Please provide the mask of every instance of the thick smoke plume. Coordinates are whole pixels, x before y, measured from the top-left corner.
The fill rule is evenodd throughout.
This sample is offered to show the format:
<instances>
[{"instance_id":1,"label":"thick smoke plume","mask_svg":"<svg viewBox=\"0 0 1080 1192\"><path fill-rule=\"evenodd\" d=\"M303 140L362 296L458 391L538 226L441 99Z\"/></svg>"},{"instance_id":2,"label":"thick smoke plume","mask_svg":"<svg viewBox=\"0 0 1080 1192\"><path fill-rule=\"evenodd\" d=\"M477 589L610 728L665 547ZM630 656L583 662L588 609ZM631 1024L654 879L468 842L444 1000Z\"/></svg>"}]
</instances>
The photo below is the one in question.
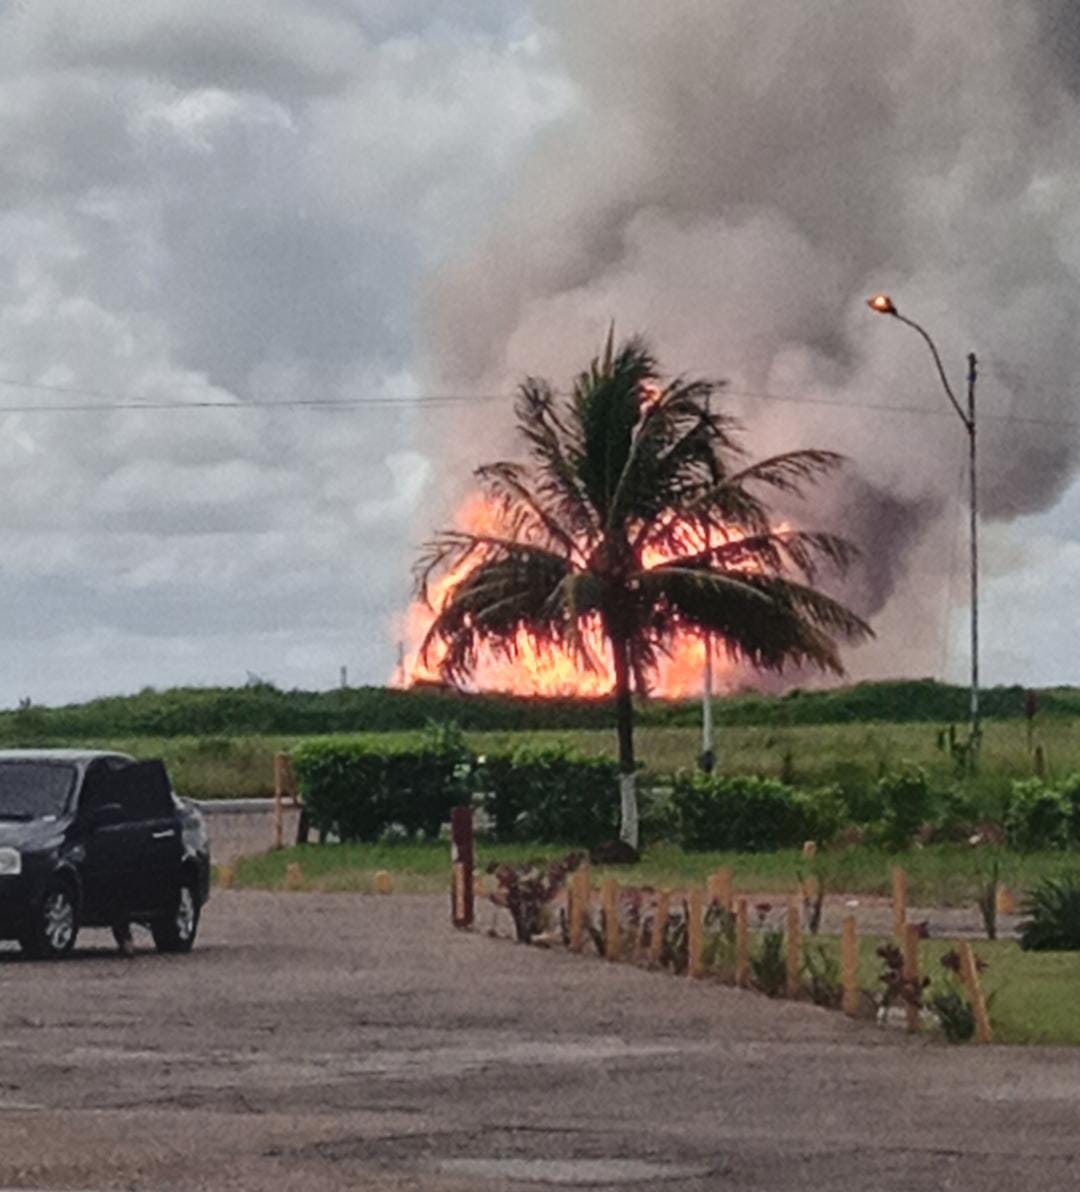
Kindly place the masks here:
<instances>
[{"instance_id":1,"label":"thick smoke plume","mask_svg":"<svg viewBox=\"0 0 1080 1192\"><path fill-rule=\"evenodd\" d=\"M807 520L846 528L867 554L852 597L874 617L880 639L851 660L855 674L940 673L949 606L964 600L962 511L965 434L945 400L924 345L905 327L867 311L865 296L882 289L934 333L962 397L967 351L979 353L983 512L999 523L1052 506L1076 471L1079 441L1069 421L1080 362L1080 185L1079 19L1066 0L769 0L544 0L534 10L577 93L573 114L548 133L488 237L442 273L432 295L433 357L440 386L477 393L505 392L526 372L567 380L595 349L612 317L624 332L645 330L669 369L727 379L730 407L743 417L754 454L801 445L837 447L853 460L846 482L814 497ZM512 449L512 438L492 438L493 410L485 405L440 454L449 483L458 482L476 460Z\"/></svg>"}]
</instances>

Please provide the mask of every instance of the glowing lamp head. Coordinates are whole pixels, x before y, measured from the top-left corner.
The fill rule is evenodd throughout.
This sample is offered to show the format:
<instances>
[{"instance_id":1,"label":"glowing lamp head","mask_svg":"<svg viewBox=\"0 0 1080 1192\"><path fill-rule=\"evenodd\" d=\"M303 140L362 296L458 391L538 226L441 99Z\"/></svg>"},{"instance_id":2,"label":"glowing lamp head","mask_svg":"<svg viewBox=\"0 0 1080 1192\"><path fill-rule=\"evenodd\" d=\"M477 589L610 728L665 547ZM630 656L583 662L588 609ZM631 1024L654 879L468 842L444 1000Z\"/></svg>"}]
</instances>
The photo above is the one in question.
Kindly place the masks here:
<instances>
[{"instance_id":1,"label":"glowing lamp head","mask_svg":"<svg viewBox=\"0 0 1080 1192\"><path fill-rule=\"evenodd\" d=\"M877 294L867 300L867 305L873 310L878 313L889 315L897 315L897 310L891 298L885 294Z\"/></svg>"}]
</instances>

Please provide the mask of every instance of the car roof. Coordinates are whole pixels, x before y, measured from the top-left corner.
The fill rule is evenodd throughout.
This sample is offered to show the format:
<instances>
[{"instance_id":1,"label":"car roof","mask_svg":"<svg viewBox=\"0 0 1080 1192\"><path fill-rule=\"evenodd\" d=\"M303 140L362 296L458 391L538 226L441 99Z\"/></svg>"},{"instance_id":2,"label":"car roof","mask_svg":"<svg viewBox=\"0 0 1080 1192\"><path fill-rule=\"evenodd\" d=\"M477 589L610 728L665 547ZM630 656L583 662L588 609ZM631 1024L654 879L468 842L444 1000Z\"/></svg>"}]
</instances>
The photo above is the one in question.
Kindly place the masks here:
<instances>
[{"instance_id":1,"label":"car roof","mask_svg":"<svg viewBox=\"0 0 1080 1192\"><path fill-rule=\"evenodd\" d=\"M135 760L128 755L117 751L61 748L51 749L37 748L39 749L8 749L0 750L0 761L26 761L88 763L99 758L122 758L126 760Z\"/></svg>"}]
</instances>

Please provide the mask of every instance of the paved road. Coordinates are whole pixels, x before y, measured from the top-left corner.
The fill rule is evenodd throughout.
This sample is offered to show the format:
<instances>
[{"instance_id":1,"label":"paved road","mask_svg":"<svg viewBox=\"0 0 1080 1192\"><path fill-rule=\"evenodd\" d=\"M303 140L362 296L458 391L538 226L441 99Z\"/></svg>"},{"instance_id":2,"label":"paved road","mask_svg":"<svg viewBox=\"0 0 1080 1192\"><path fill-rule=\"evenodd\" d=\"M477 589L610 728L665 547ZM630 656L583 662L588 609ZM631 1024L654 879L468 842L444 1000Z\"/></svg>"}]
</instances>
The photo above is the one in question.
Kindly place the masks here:
<instances>
[{"instance_id":1,"label":"paved road","mask_svg":"<svg viewBox=\"0 0 1080 1192\"><path fill-rule=\"evenodd\" d=\"M1065 1050L953 1049L917 1042L805 1006L450 930L444 899L425 896L374 897L229 891L215 894L193 955L161 958L145 948L130 962L114 954L102 933L86 933L86 950L60 964L26 962L14 951L0 950L0 1187L108 1189L437 1189L456 1192L553 1187L713 1189L1058 1189L1080 1186L1080 1057Z\"/></svg>"}]
</instances>

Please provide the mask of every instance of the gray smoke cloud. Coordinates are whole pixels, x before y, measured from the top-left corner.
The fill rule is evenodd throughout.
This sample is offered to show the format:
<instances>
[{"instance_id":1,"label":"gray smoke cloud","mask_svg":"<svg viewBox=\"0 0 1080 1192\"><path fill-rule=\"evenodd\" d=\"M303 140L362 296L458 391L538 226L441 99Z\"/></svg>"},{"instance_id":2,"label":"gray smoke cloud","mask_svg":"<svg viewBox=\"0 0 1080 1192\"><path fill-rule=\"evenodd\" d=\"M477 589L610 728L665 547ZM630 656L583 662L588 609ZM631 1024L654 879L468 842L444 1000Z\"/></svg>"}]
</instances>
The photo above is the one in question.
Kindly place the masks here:
<instances>
[{"instance_id":1,"label":"gray smoke cloud","mask_svg":"<svg viewBox=\"0 0 1080 1192\"><path fill-rule=\"evenodd\" d=\"M432 352L441 387L501 393L527 372L566 381L594 351L613 317L624 332L646 330L668 368L725 378L755 454L812 444L840 449L853 460L847 481L812 502L813 521L843 526L867 553L852 599L874 616L880 639L851 659L854 673L940 673L950 609L963 600L961 518L966 437L943 395L927 351L912 331L866 310L865 297L886 289L904 311L932 330L962 399L966 352L978 352L982 503L986 521L1004 523L1054 506L1076 471L1079 438L1070 425L1080 348L1075 329L1080 308L1080 18L1069 0L770 0L589 0L550 0L533 5L552 57L569 76L576 97L571 113L549 131L518 177L515 192L485 237L442 271L430 294ZM443 474L456 484L471 462L514 447L511 435L493 444L491 410L484 407L441 452ZM1008 542L990 527L987 572L1009 571Z\"/></svg>"}]
</instances>

